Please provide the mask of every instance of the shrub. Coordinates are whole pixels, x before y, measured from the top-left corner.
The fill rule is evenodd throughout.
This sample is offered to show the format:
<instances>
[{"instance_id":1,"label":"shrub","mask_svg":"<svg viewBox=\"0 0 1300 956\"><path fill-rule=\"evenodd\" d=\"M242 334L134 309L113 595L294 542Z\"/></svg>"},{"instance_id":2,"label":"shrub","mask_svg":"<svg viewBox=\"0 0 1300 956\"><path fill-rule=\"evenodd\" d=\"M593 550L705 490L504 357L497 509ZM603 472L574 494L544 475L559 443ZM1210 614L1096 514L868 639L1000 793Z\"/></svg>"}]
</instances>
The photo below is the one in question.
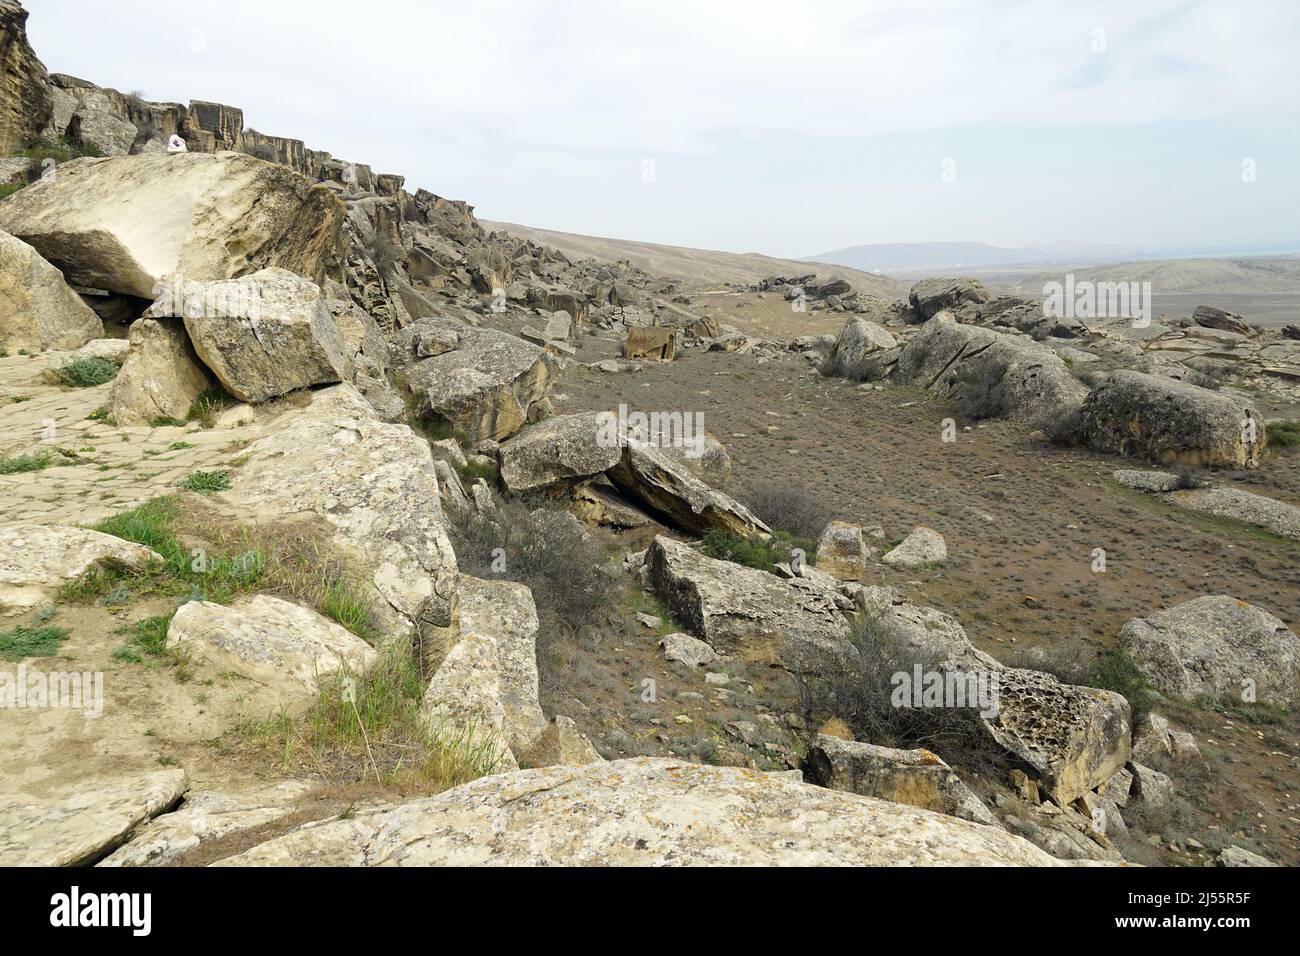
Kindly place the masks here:
<instances>
[{"instance_id":1,"label":"shrub","mask_svg":"<svg viewBox=\"0 0 1300 956\"><path fill-rule=\"evenodd\" d=\"M43 451L33 455L24 455L7 458L0 458L0 475L6 475L39 471L51 467L54 463L52 456L47 452Z\"/></svg>"},{"instance_id":2,"label":"shrub","mask_svg":"<svg viewBox=\"0 0 1300 956\"><path fill-rule=\"evenodd\" d=\"M69 635L69 631L64 628L45 626L28 626L20 625L0 634L0 660L11 662L19 662L27 658L40 658L53 656L57 652L60 645Z\"/></svg>"},{"instance_id":3,"label":"shrub","mask_svg":"<svg viewBox=\"0 0 1300 956\"><path fill-rule=\"evenodd\" d=\"M1110 649L1099 654L1087 680L1083 682L1086 686L1112 691L1125 697L1135 711L1144 711L1150 708L1153 694L1151 686L1138 669L1135 662L1121 649Z\"/></svg>"},{"instance_id":4,"label":"shrub","mask_svg":"<svg viewBox=\"0 0 1300 956\"><path fill-rule=\"evenodd\" d=\"M214 385L203 392L191 405L187 413L186 420L199 423L203 428L212 428L215 424L215 417L227 408L235 404L237 400L219 385Z\"/></svg>"},{"instance_id":5,"label":"shrub","mask_svg":"<svg viewBox=\"0 0 1300 956\"><path fill-rule=\"evenodd\" d=\"M745 495L744 499L749 509L770 527L787 533L797 539L817 541L825 529L836 516L834 509L825 500L810 488L770 484L753 486Z\"/></svg>"},{"instance_id":6,"label":"shrub","mask_svg":"<svg viewBox=\"0 0 1300 956\"><path fill-rule=\"evenodd\" d=\"M228 472L224 470L209 472L198 471L191 474L180 483L180 487L194 492L206 494L228 490L230 486L230 481Z\"/></svg>"},{"instance_id":7,"label":"shrub","mask_svg":"<svg viewBox=\"0 0 1300 956\"><path fill-rule=\"evenodd\" d=\"M1266 432L1268 443L1274 447L1290 449L1300 447L1300 420L1280 420L1266 424Z\"/></svg>"},{"instance_id":8,"label":"shrub","mask_svg":"<svg viewBox=\"0 0 1300 956\"><path fill-rule=\"evenodd\" d=\"M68 387L81 388L95 387L113 380L119 372L119 366L103 358L94 357L75 360L55 370L53 374L59 382Z\"/></svg>"},{"instance_id":9,"label":"shrub","mask_svg":"<svg viewBox=\"0 0 1300 956\"><path fill-rule=\"evenodd\" d=\"M701 544L701 550L706 554L716 559L728 561L771 573L775 573L775 565L787 557L771 543L758 537L746 537L728 530L716 529L707 533Z\"/></svg>"}]
</instances>

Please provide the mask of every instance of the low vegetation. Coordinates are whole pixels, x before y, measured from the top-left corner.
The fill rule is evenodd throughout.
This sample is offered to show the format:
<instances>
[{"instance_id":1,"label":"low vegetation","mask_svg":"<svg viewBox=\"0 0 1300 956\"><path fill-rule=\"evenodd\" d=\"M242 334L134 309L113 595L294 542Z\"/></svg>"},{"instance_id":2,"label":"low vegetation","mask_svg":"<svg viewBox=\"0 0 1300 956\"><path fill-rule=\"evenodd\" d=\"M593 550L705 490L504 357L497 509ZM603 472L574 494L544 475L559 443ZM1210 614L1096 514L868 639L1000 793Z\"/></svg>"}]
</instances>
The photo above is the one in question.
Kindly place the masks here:
<instances>
[{"instance_id":1,"label":"low vegetation","mask_svg":"<svg viewBox=\"0 0 1300 956\"><path fill-rule=\"evenodd\" d=\"M230 480L228 472L224 470L220 470L212 472L196 471L185 478L180 484L183 489L200 493L213 493L227 490L230 486Z\"/></svg>"},{"instance_id":2,"label":"low vegetation","mask_svg":"<svg viewBox=\"0 0 1300 956\"><path fill-rule=\"evenodd\" d=\"M1284 449L1291 450L1300 447L1300 420L1281 420L1266 424L1266 433L1269 445L1276 449Z\"/></svg>"},{"instance_id":3,"label":"low vegetation","mask_svg":"<svg viewBox=\"0 0 1300 956\"><path fill-rule=\"evenodd\" d=\"M46 624L35 624L31 625L20 625L0 633L0 660L11 662L19 662L28 658L41 658L53 656L70 633L67 629Z\"/></svg>"},{"instance_id":4,"label":"low vegetation","mask_svg":"<svg viewBox=\"0 0 1300 956\"><path fill-rule=\"evenodd\" d=\"M99 386L113 380L120 370L118 365L99 357L92 357L83 359L76 359L54 370L52 374L57 382L65 386L75 388L86 388Z\"/></svg>"}]
</instances>

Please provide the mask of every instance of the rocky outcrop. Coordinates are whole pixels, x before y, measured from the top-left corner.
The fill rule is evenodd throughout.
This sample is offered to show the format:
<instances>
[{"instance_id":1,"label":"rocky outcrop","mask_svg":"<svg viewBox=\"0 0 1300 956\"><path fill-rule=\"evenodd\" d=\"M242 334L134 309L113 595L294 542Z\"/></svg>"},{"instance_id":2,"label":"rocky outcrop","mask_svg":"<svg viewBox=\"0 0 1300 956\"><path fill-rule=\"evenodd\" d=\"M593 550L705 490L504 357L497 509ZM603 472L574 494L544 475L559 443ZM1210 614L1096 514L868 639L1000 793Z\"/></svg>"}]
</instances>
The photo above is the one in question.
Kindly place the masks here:
<instances>
[{"instance_id":1,"label":"rocky outcrop","mask_svg":"<svg viewBox=\"0 0 1300 956\"><path fill-rule=\"evenodd\" d=\"M229 607L196 600L180 606L167 629L167 647L210 662L222 673L236 673L258 685L272 689L286 707L313 700L323 686L336 677L365 677L379 657L369 645L340 625L307 608L267 595L241 599Z\"/></svg>"},{"instance_id":2,"label":"rocky outcrop","mask_svg":"<svg viewBox=\"0 0 1300 956\"><path fill-rule=\"evenodd\" d=\"M707 666L717 660L718 656L712 647L705 642L686 634L679 633L669 635L659 642L665 660L683 664L689 667Z\"/></svg>"},{"instance_id":3,"label":"rocky outcrop","mask_svg":"<svg viewBox=\"0 0 1300 956\"><path fill-rule=\"evenodd\" d=\"M1228 487L1211 487L1177 491L1170 496L1174 503L1190 510L1260 526L1278 535L1300 541L1300 507L1238 488Z\"/></svg>"},{"instance_id":4,"label":"rocky outcrop","mask_svg":"<svg viewBox=\"0 0 1300 956\"><path fill-rule=\"evenodd\" d=\"M583 413L552 418L537 425L502 445L500 452L501 476L506 487L514 492L525 492L574 483L601 474L621 461L623 452L617 431L609 435L604 413Z\"/></svg>"},{"instance_id":5,"label":"rocky outcrop","mask_svg":"<svg viewBox=\"0 0 1300 956\"><path fill-rule=\"evenodd\" d=\"M974 278L932 278L918 281L910 291L909 304L920 321L925 321L944 311L958 312L969 306L978 306L990 301L992 297L979 280Z\"/></svg>"},{"instance_id":6,"label":"rocky outcrop","mask_svg":"<svg viewBox=\"0 0 1300 956\"><path fill-rule=\"evenodd\" d=\"M810 782L823 787L908 805L994 827L999 826L990 811L943 760L928 750L905 751L818 735L805 760L805 776Z\"/></svg>"},{"instance_id":7,"label":"rocky outcrop","mask_svg":"<svg viewBox=\"0 0 1300 956\"><path fill-rule=\"evenodd\" d=\"M232 866L358 865L379 866L569 866L994 865L1054 866L1059 862L1022 839L994 829L907 806L814 787L782 775L661 760L639 759L579 767L532 770L479 780L432 798L360 811L344 819L306 826L222 862Z\"/></svg>"},{"instance_id":8,"label":"rocky outcrop","mask_svg":"<svg viewBox=\"0 0 1300 956\"><path fill-rule=\"evenodd\" d=\"M296 516L317 516L334 529L333 542L353 558L373 588L374 610L388 639L405 638L414 626L420 628L426 648L448 648L454 634L457 567L444 516L430 447L408 427L379 421L371 405L352 386L342 385L314 393L307 407L284 416L273 431L244 450L247 461L234 475L231 490L213 497L245 521L280 520Z\"/></svg>"},{"instance_id":9,"label":"rocky outcrop","mask_svg":"<svg viewBox=\"0 0 1300 956\"><path fill-rule=\"evenodd\" d=\"M1300 638L1280 620L1257 606L1225 596L1205 596L1124 624L1118 641L1148 681L1161 692L1184 699L1203 697L1228 697L1249 702L1258 701L1285 708L1295 706L1300 692Z\"/></svg>"},{"instance_id":10,"label":"rocky outcrop","mask_svg":"<svg viewBox=\"0 0 1300 956\"><path fill-rule=\"evenodd\" d=\"M449 320L424 320L405 330L400 344L394 348L407 360L416 359L407 372L407 384L419 402L420 414L449 424L472 445L486 439L504 441L520 431L538 406L547 398L559 372L556 359L547 352L503 331L475 328Z\"/></svg>"},{"instance_id":11,"label":"rocky outcrop","mask_svg":"<svg viewBox=\"0 0 1300 956\"><path fill-rule=\"evenodd\" d=\"M871 631L878 641L897 650L906 662L918 662L941 671L958 670L975 673L1002 669L1002 665L989 655L975 648L960 623L953 617L935 609L911 604L901 600L889 589L869 588L860 592L855 602L869 619Z\"/></svg>"},{"instance_id":12,"label":"rocky outcrop","mask_svg":"<svg viewBox=\"0 0 1300 956\"><path fill-rule=\"evenodd\" d=\"M74 284L152 300L165 278L180 276L187 281L209 281L243 277L264 268L279 266L319 283L338 271L340 230L346 210L330 192L286 168L236 153L188 154L77 160L61 165L56 177L29 185L0 206L0 227L33 246Z\"/></svg>"},{"instance_id":13,"label":"rocky outcrop","mask_svg":"<svg viewBox=\"0 0 1300 956\"><path fill-rule=\"evenodd\" d=\"M964 413L977 418L1006 417L1043 426L1065 421L1083 402L1088 391L1070 372L1067 366L1051 349L1028 338L957 323L949 313L941 313L930 320L902 351L894 372L895 381L918 386L959 403Z\"/></svg>"},{"instance_id":14,"label":"rocky outcrop","mask_svg":"<svg viewBox=\"0 0 1300 956\"><path fill-rule=\"evenodd\" d=\"M52 100L48 73L28 42L26 34L27 11L15 0L0 0L0 155L10 155L34 140L48 124L52 110Z\"/></svg>"},{"instance_id":15,"label":"rocky outcrop","mask_svg":"<svg viewBox=\"0 0 1300 956\"><path fill-rule=\"evenodd\" d=\"M229 393L244 402L259 403L304 387L341 382L348 375L350 351L318 285L282 268L268 268L239 279L209 282L184 282L167 288L148 313L149 317L182 319L197 356L216 376Z\"/></svg>"},{"instance_id":16,"label":"rocky outcrop","mask_svg":"<svg viewBox=\"0 0 1300 956\"><path fill-rule=\"evenodd\" d=\"M188 778L184 770L174 769L103 779L78 780L71 785L40 794L16 793L0 794L0 867L74 867L90 865L115 850L142 823L174 806L188 789Z\"/></svg>"},{"instance_id":17,"label":"rocky outcrop","mask_svg":"<svg viewBox=\"0 0 1300 956\"><path fill-rule=\"evenodd\" d=\"M502 731L505 742L516 754L528 753L548 726L540 702L536 646L539 622L534 599L528 587L513 582L480 580L466 575L459 578L460 626L463 633L493 635L495 639L500 701L504 710Z\"/></svg>"},{"instance_id":18,"label":"rocky outcrop","mask_svg":"<svg viewBox=\"0 0 1300 956\"><path fill-rule=\"evenodd\" d=\"M129 571L140 571L163 559L149 548L98 532L70 527L33 525L0 526L0 618L22 613L50 599L62 585L78 580L93 569L106 568Z\"/></svg>"},{"instance_id":19,"label":"rocky outcrop","mask_svg":"<svg viewBox=\"0 0 1300 956\"><path fill-rule=\"evenodd\" d=\"M148 424L159 418L184 420L193 402L214 384L215 380L198 358L180 322L140 319L130 327L130 350L113 384L107 405L109 416L120 425Z\"/></svg>"},{"instance_id":20,"label":"rocky outcrop","mask_svg":"<svg viewBox=\"0 0 1300 956\"><path fill-rule=\"evenodd\" d=\"M61 273L43 258L30 245L0 231L0 349L13 354L21 351L74 350L103 335L103 322L67 285Z\"/></svg>"},{"instance_id":21,"label":"rocky outcrop","mask_svg":"<svg viewBox=\"0 0 1300 956\"><path fill-rule=\"evenodd\" d=\"M1105 452L1145 459L1160 464L1179 464L1194 467L1244 467L1258 460L1267 444L1264 423L1255 409L1236 397L1166 378L1122 369L1111 374L1088 395L1079 415L1078 435L1085 444Z\"/></svg>"},{"instance_id":22,"label":"rocky outcrop","mask_svg":"<svg viewBox=\"0 0 1300 956\"><path fill-rule=\"evenodd\" d=\"M985 718L985 724L997 743L1032 770L1044 792L1062 808L1107 783L1129 761L1131 745L1131 712L1127 700L1113 692L1064 684L1050 675L1029 670L1005 669L998 671L998 705L996 717Z\"/></svg>"},{"instance_id":23,"label":"rocky outcrop","mask_svg":"<svg viewBox=\"0 0 1300 956\"><path fill-rule=\"evenodd\" d=\"M622 350L623 357L629 360L668 362L674 361L676 353L676 332L673 328L655 327L634 327L627 330Z\"/></svg>"},{"instance_id":24,"label":"rocky outcrop","mask_svg":"<svg viewBox=\"0 0 1300 956\"><path fill-rule=\"evenodd\" d=\"M829 666L838 666L851 651L848 645L849 627L831 593L804 580L783 581L771 574L702 555L686 545L659 535L649 549L645 558L650 585L691 634L707 642L716 653L782 665L796 672L816 671Z\"/></svg>"},{"instance_id":25,"label":"rocky outcrop","mask_svg":"<svg viewBox=\"0 0 1300 956\"><path fill-rule=\"evenodd\" d=\"M210 791L187 795L183 803L174 810L155 817L133 832L130 841L97 865L104 867L145 867L164 866L201 846L228 836L266 826L293 813L296 802L311 793L312 785L299 781L287 781L238 792Z\"/></svg>"},{"instance_id":26,"label":"rocky outcrop","mask_svg":"<svg viewBox=\"0 0 1300 956\"><path fill-rule=\"evenodd\" d=\"M1257 330L1248 323L1239 315L1209 305L1200 305L1194 310L1192 319L1195 324L1202 327L1230 332L1240 335L1248 336L1254 334Z\"/></svg>"},{"instance_id":27,"label":"rocky outcrop","mask_svg":"<svg viewBox=\"0 0 1300 956\"><path fill-rule=\"evenodd\" d=\"M852 318L846 324L829 356L825 369L828 373L859 381L874 381L884 377L897 359L898 341L882 325L859 318Z\"/></svg>"}]
</instances>

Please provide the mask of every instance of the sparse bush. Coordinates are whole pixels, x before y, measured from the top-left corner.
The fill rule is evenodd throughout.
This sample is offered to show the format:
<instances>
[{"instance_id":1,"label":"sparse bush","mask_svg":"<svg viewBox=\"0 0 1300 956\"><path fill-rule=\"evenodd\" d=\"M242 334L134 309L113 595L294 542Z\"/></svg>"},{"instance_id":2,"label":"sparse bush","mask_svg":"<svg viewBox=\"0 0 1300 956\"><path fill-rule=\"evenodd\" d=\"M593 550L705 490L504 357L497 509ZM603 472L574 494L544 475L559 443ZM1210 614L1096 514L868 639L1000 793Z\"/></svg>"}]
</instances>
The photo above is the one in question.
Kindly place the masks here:
<instances>
[{"instance_id":1,"label":"sparse bush","mask_svg":"<svg viewBox=\"0 0 1300 956\"><path fill-rule=\"evenodd\" d=\"M816 542L825 529L836 516L835 511L828 502L810 487L767 484L752 486L744 496L744 500L750 510L770 527L787 533L795 539Z\"/></svg>"},{"instance_id":2,"label":"sparse bush","mask_svg":"<svg viewBox=\"0 0 1300 956\"><path fill-rule=\"evenodd\" d=\"M94 357L71 361L52 372L58 382L68 387L79 388L97 387L113 380L119 372L119 366L103 358Z\"/></svg>"},{"instance_id":3,"label":"sparse bush","mask_svg":"<svg viewBox=\"0 0 1300 956\"><path fill-rule=\"evenodd\" d=\"M775 565L787 557L771 543L757 537L746 537L725 529L716 529L706 534L701 544L701 551L715 559L729 561L769 573L775 573Z\"/></svg>"},{"instance_id":4,"label":"sparse bush","mask_svg":"<svg viewBox=\"0 0 1300 956\"><path fill-rule=\"evenodd\" d=\"M203 428L212 428L215 424L215 417L227 408L233 406L237 401L221 385L214 385L203 392L191 405L187 413L186 420L200 424Z\"/></svg>"},{"instance_id":5,"label":"sparse bush","mask_svg":"<svg viewBox=\"0 0 1300 956\"><path fill-rule=\"evenodd\" d=\"M199 493L212 493L228 490L230 486L229 472L222 470L213 472L194 472L180 483L181 488Z\"/></svg>"},{"instance_id":6,"label":"sparse bush","mask_svg":"<svg viewBox=\"0 0 1300 956\"><path fill-rule=\"evenodd\" d=\"M995 363L987 361L968 361L957 374L955 381L960 388L956 400L959 412L965 419L976 420L990 417L995 414L999 404L998 392L1005 371Z\"/></svg>"},{"instance_id":7,"label":"sparse bush","mask_svg":"<svg viewBox=\"0 0 1300 956\"><path fill-rule=\"evenodd\" d=\"M1279 449L1294 449L1300 446L1300 420L1280 420L1266 424L1266 434L1269 445Z\"/></svg>"},{"instance_id":8,"label":"sparse bush","mask_svg":"<svg viewBox=\"0 0 1300 956\"><path fill-rule=\"evenodd\" d=\"M19 662L28 658L40 658L53 656L70 632L64 628L48 626L29 626L21 625L0 633L0 660L11 662Z\"/></svg>"}]
</instances>

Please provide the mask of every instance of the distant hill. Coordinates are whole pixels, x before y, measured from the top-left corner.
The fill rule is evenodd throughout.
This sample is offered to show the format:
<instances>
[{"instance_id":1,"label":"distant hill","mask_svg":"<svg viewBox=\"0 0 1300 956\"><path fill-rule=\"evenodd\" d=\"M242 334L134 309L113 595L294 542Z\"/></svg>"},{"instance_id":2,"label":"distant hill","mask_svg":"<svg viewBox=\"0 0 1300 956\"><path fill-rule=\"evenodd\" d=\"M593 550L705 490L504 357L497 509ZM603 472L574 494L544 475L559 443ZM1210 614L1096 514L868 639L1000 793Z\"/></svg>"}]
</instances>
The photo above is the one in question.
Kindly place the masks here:
<instances>
[{"instance_id":1,"label":"distant hill","mask_svg":"<svg viewBox=\"0 0 1300 956\"><path fill-rule=\"evenodd\" d=\"M1004 267L1045 265L1053 263L1093 263L1123 258L1127 251L1123 247L1074 242L1059 242L1015 248L1002 247L976 242L936 242L932 243L897 243L860 245L812 256L807 260L836 264L870 272L910 275L937 273L970 272L990 266Z\"/></svg>"},{"instance_id":2,"label":"distant hill","mask_svg":"<svg viewBox=\"0 0 1300 956\"><path fill-rule=\"evenodd\" d=\"M909 288L908 284L848 267L811 261L774 258L754 253L741 254L565 233L508 223L479 220L485 229L499 231L554 247L573 257L610 261L629 260L634 266L652 274L674 279L698 287L719 287L727 283L748 285L773 275L795 276L815 272L822 278L840 277L850 282L856 290L891 299L905 297Z\"/></svg>"},{"instance_id":3,"label":"distant hill","mask_svg":"<svg viewBox=\"0 0 1300 956\"><path fill-rule=\"evenodd\" d=\"M1261 257L1232 259L1190 259L1118 263L1071 269L1077 281L1128 281L1151 282L1153 291L1159 294L1233 294L1252 295L1275 294L1300 294L1300 257ZM1061 272L1043 271L1028 275L1009 277L1002 283L1006 288L1041 291L1043 283L1061 277ZM989 281L999 284L999 276L989 274Z\"/></svg>"}]
</instances>

